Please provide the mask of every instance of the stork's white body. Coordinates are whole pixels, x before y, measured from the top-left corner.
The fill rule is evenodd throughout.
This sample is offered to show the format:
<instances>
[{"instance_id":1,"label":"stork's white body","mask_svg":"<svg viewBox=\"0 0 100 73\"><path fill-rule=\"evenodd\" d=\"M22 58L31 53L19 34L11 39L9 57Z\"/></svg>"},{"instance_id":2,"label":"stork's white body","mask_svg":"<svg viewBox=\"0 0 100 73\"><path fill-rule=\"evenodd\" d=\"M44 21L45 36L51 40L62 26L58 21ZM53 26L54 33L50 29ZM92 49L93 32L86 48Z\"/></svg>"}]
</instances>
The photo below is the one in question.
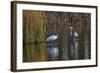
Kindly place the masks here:
<instances>
[{"instance_id":1,"label":"stork's white body","mask_svg":"<svg viewBox=\"0 0 100 73\"><path fill-rule=\"evenodd\" d=\"M46 40L47 42L56 40L58 37L59 36L54 35L52 35L48 37L47 38Z\"/></svg>"}]
</instances>

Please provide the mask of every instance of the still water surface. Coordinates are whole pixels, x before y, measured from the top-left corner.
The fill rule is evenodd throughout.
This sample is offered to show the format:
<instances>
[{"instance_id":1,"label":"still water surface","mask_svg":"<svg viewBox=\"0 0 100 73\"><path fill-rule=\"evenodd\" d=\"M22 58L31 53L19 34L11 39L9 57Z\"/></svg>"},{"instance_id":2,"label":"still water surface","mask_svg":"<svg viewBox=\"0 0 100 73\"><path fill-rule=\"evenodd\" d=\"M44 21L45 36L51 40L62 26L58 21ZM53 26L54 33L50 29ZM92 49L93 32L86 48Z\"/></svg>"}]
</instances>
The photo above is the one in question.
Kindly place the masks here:
<instances>
[{"instance_id":1,"label":"still water surface","mask_svg":"<svg viewBox=\"0 0 100 73\"><path fill-rule=\"evenodd\" d=\"M76 40L75 45L74 49L72 45L70 49L69 49L67 45L67 44L52 43L43 43L45 42L31 43L27 44L26 47L24 44L23 53L23 62L32 62L47 61L54 61L69 60L75 60L86 59L90 59L90 49L88 43L86 45L86 42L82 42L80 43L77 41ZM82 46L83 45L85 46Z\"/></svg>"}]
</instances>

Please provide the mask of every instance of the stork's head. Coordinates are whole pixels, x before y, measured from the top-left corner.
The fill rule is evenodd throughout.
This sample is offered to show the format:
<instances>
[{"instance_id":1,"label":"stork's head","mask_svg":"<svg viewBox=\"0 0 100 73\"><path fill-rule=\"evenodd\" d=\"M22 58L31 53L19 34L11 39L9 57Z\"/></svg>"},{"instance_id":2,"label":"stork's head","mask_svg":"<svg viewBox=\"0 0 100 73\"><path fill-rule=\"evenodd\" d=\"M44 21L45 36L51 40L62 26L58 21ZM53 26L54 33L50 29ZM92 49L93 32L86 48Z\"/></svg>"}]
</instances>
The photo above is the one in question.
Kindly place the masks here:
<instances>
[{"instance_id":1,"label":"stork's head","mask_svg":"<svg viewBox=\"0 0 100 73\"><path fill-rule=\"evenodd\" d=\"M69 30L72 31L73 31L73 27L69 27Z\"/></svg>"}]
</instances>

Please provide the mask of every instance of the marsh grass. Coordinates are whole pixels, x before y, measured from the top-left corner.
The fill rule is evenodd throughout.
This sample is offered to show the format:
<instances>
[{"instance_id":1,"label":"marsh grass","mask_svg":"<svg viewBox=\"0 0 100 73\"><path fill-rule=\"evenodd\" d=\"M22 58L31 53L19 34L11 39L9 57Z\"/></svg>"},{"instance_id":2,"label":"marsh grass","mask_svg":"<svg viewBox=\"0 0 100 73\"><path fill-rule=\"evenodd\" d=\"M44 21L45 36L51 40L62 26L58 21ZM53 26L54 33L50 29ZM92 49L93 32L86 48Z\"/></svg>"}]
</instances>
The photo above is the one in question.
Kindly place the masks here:
<instances>
[{"instance_id":1,"label":"marsh grass","mask_svg":"<svg viewBox=\"0 0 100 73\"><path fill-rule=\"evenodd\" d=\"M77 54L76 54L78 58L76 59L90 59L91 57L90 49L91 41L90 35L91 35L91 18L91 14L87 13L79 13L63 12L59 12L47 11L43 11L27 10L23 10L23 62L33 62L44 61L48 61L49 59L48 54L48 50L46 46L47 44L46 40L47 36L47 35L51 35L53 34L58 35L58 39L52 43L50 44L57 44L59 49L58 53L59 52L60 52L58 57L60 58L57 60L67 60L69 59L68 54L68 33L67 35L69 26L70 27L73 27L74 29L79 35L77 39L78 43L79 43L77 47Z\"/></svg>"}]
</instances>

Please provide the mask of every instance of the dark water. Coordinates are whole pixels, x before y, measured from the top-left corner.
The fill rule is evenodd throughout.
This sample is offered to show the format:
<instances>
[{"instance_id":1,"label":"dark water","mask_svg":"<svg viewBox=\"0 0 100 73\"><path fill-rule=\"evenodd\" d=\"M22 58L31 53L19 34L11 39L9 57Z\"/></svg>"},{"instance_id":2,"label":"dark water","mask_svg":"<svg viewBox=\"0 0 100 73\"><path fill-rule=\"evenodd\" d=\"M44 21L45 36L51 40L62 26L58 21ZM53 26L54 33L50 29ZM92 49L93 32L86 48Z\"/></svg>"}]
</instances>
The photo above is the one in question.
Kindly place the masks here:
<instances>
[{"instance_id":1,"label":"dark water","mask_svg":"<svg viewBox=\"0 0 100 73\"><path fill-rule=\"evenodd\" d=\"M75 60L86 59L90 59L90 47L88 46L90 46L87 40L87 42L82 42L80 43L79 41L75 41L75 45L73 48L72 44L70 50L67 45L69 44L67 44L63 45L65 44L53 43L52 42L50 43L41 42L35 43L31 43L27 44L27 46L24 45L23 54L23 62L31 62L46 61L54 61L69 60Z\"/></svg>"}]
</instances>

